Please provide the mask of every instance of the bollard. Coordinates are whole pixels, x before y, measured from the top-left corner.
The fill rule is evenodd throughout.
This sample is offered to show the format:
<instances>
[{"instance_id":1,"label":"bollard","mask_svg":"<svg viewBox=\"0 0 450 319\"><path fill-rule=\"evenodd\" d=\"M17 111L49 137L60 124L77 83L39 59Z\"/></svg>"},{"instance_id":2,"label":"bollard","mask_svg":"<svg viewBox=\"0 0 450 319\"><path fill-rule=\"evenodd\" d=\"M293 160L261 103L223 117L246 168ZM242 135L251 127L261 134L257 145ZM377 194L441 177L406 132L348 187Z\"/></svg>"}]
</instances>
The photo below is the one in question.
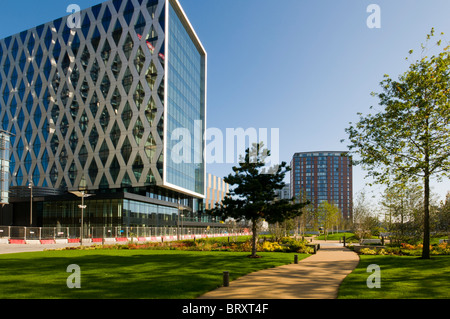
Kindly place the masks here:
<instances>
[{"instance_id":1,"label":"bollard","mask_svg":"<svg viewBox=\"0 0 450 319\"><path fill-rule=\"evenodd\" d=\"M294 263L297 264L298 264L298 255L294 255Z\"/></svg>"},{"instance_id":2,"label":"bollard","mask_svg":"<svg viewBox=\"0 0 450 319\"><path fill-rule=\"evenodd\" d=\"M346 244L346 238L344 235L343 240L343 245L345 248Z\"/></svg>"},{"instance_id":3,"label":"bollard","mask_svg":"<svg viewBox=\"0 0 450 319\"><path fill-rule=\"evenodd\" d=\"M229 273L228 271L224 271L223 274L223 285L224 287L228 287L229 285Z\"/></svg>"}]
</instances>

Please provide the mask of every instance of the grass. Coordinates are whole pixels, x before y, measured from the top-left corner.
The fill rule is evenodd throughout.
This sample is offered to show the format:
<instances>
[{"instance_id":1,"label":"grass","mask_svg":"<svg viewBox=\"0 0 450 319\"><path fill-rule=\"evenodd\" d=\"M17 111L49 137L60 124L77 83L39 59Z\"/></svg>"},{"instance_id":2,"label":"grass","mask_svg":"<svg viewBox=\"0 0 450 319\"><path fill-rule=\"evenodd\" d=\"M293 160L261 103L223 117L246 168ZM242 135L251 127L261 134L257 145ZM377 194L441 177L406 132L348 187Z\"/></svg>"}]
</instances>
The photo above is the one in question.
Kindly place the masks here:
<instances>
[{"instance_id":1,"label":"grass","mask_svg":"<svg viewBox=\"0 0 450 319\"><path fill-rule=\"evenodd\" d=\"M430 243L431 245L435 245L439 244L439 240L444 239L450 239L450 236L448 235L439 235L435 236L431 236L430 239Z\"/></svg>"},{"instance_id":2,"label":"grass","mask_svg":"<svg viewBox=\"0 0 450 319\"><path fill-rule=\"evenodd\" d=\"M346 239L348 239L355 236L354 235L353 233L337 233L331 234L333 233L329 232L326 238L328 240L338 240L343 237L344 237L345 235ZM317 240L325 240L325 235L323 234L321 235L316 237Z\"/></svg>"},{"instance_id":3,"label":"grass","mask_svg":"<svg viewBox=\"0 0 450 319\"><path fill-rule=\"evenodd\" d=\"M226 252L201 252L166 250L64 250L0 255L0 299L165 299L193 299L222 285L223 271L230 271L230 281L254 271L293 263L295 253L258 253L263 258L247 258L248 253ZM66 282L71 273L65 272L70 264L77 264L81 271L81 289L68 289ZM305 258L309 255L298 254L300 259Z\"/></svg>"},{"instance_id":4,"label":"grass","mask_svg":"<svg viewBox=\"0 0 450 319\"><path fill-rule=\"evenodd\" d=\"M416 257L402 256L378 256L360 255L360 262L358 266L344 281L340 287L339 291L338 298L343 299L446 299L450 298L450 256L434 256L428 260L420 259ZM366 282L368 278L372 273L367 273L367 267L372 264L380 265L381 279L381 288L368 288Z\"/></svg>"}]
</instances>

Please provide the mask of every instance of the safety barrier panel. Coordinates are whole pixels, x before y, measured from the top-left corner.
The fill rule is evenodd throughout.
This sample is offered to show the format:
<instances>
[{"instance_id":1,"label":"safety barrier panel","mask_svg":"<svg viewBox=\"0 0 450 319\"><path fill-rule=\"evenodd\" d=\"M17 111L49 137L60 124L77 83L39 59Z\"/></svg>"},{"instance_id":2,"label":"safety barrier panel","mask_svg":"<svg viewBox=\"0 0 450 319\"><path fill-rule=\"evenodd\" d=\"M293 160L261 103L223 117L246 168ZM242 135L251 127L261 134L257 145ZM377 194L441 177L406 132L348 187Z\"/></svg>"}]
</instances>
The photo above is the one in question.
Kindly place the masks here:
<instances>
[{"instance_id":1,"label":"safety barrier panel","mask_svg":"<svg viewBox=\"0 0 450 319\"><path fill-rule=\"evenodd\" d=\"M83 243L115 243L138 242L159 242L181 240L187 240L204 238L229 237L235 236L250 235L248 228L233 229L229 230L225 228L212 228L160 227L84 227L83 232ZM4 243L11 244L40 244L44 245L59 244L69 244L80 243L81 227L32 227L10 226L0 226L0 244Z\"/></svg>"}]
</instances>

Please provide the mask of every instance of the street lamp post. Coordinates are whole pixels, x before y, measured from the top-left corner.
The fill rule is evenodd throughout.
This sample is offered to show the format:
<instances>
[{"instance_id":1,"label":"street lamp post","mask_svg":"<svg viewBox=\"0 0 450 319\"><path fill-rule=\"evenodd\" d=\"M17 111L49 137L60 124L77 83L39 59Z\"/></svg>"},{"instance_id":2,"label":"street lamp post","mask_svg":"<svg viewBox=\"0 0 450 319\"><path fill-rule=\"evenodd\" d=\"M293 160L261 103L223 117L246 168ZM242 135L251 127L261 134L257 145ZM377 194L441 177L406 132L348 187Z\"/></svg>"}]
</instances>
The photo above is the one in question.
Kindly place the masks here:
<instances>
[{"instance_id":1,"label":"street lamp post","mask_svg":"<svg viewBox=\"0 0 450 319\"><path fill-rule=\"evenodd\" d=\"M81 208L81 215L80 240L80 244L81 246L83 242L84 224L83 217L84 219L84 209L88 206L84 204L84 198L86 197L94 196L94 194L87 194L86 191L86 183L84 177L80 183L80 190L78 191L73 191L69 192L79 197L81 197L81 205L78 205L79 208Z\"/></svg>"},{"instance_id":2,"label":"street lamp post","mask_svg":"<svg viewBox=\"0 0 450 319\"><path fill-rule=\"evenodd\" d=\"M177 240L180 240L180 209L179 204L177 208L178 210L177 225Z\"/></svg>"},{"instance_id":3,"label":"street lamp post","mask_svg":"<svg viewBox=\"0 0 450 319\"><path fill-rule=\"evenodd\" d=\"M77 206L80 208L81 208L81 220L80 241L80 245L82 245L83 241L84 227L84 223L83 219L84 215L84 209L88 206L84 204L84 198L87 197L84 190L81 192L81 196L82 204Z\"/></svg>"},{"instance_id":4,"label":"street lamp post","mask_svg":"<svg viewBox=\"0 0 450 319\"><path fill-rule=\"evenodd\" d=\"M183 208L179 203L178 206L178 214L177 231L177 239L179 240L181 239L181 235L183 224L182 219L184 215L183 216L182 210L183 212ZM181 225L181 230L180 227L180 223Z\"/></svg>"},{"instance_id":5,"label":"street lamp post","mask_svg":"<svg viewBox=\"0 0 450 319\"><path fill-rule=\"evenodd\" d=\"M177 204L178 214L177 231L177 239L179 240L181 239L180 226L180 216L181 218L182 219L183 215L182 213L183 207L180 202L180 198L178 198ZM182 230L182 220L181 221L181 232Z\"/></svg>"},{"instance_id":6,"label":"street lamp post","mask_svg":"<svg viewBox=\"0 0 450 319\"><path fill-rule=\"evenodd\" d=\"M32 218L33 202L33 185L31 181L30 180L28 188L30 189L30 228L32 225Z\"/></svg>"},{"instance_id":7,"label":"street lamp post","mask_svg":"<svg viewBox=\"0 0 450 319\"><path fill-rule=\"evenodd\" d=\"M183 238L183 220L184 214L182 214L180 215L181 219L181 241Z\"/></svg>"}]
</instances>

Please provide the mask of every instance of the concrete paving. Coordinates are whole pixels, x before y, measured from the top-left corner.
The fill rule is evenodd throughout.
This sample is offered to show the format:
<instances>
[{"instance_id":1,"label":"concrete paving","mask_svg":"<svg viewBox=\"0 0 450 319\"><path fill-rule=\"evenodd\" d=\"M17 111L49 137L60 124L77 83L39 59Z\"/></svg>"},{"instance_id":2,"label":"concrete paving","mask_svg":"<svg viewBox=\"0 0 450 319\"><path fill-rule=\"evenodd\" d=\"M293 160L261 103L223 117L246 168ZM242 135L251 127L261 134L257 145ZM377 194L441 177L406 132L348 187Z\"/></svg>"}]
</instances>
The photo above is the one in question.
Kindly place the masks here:
<instances>
[{"instance_id":1,"label":"concrete paving","mask_svg":"<svg viewBox=\"0 0 450 319\"><path fill-rule=\"evenodd\" d=\"M55 249L67 247L76 247L80 246L80 244L75 243L73 244L18 244L0 244L0 254L20 253L25 252L32 252L43 251L46 249ZM90 245L90 243L85 243L87 244L82 244L85 246Z\"/></svg>"},{"instance_id":2,"label":"concrete paving","mask_svg":"<svg viewBox=\"0 0 450 319\"><path fill-rule=\"evenodd\" d=\"M357 266L359 262L359 258L357 254L337 242L332 242L316 241L321 244L321 249L316 254L301 260L296 264L292 264L255 272L242 277L230 282L229 287L221 287L202 296L198 299L333 299L337 298L338 288L347 275L351 273Z\"/></svg>"}]
</instances>

